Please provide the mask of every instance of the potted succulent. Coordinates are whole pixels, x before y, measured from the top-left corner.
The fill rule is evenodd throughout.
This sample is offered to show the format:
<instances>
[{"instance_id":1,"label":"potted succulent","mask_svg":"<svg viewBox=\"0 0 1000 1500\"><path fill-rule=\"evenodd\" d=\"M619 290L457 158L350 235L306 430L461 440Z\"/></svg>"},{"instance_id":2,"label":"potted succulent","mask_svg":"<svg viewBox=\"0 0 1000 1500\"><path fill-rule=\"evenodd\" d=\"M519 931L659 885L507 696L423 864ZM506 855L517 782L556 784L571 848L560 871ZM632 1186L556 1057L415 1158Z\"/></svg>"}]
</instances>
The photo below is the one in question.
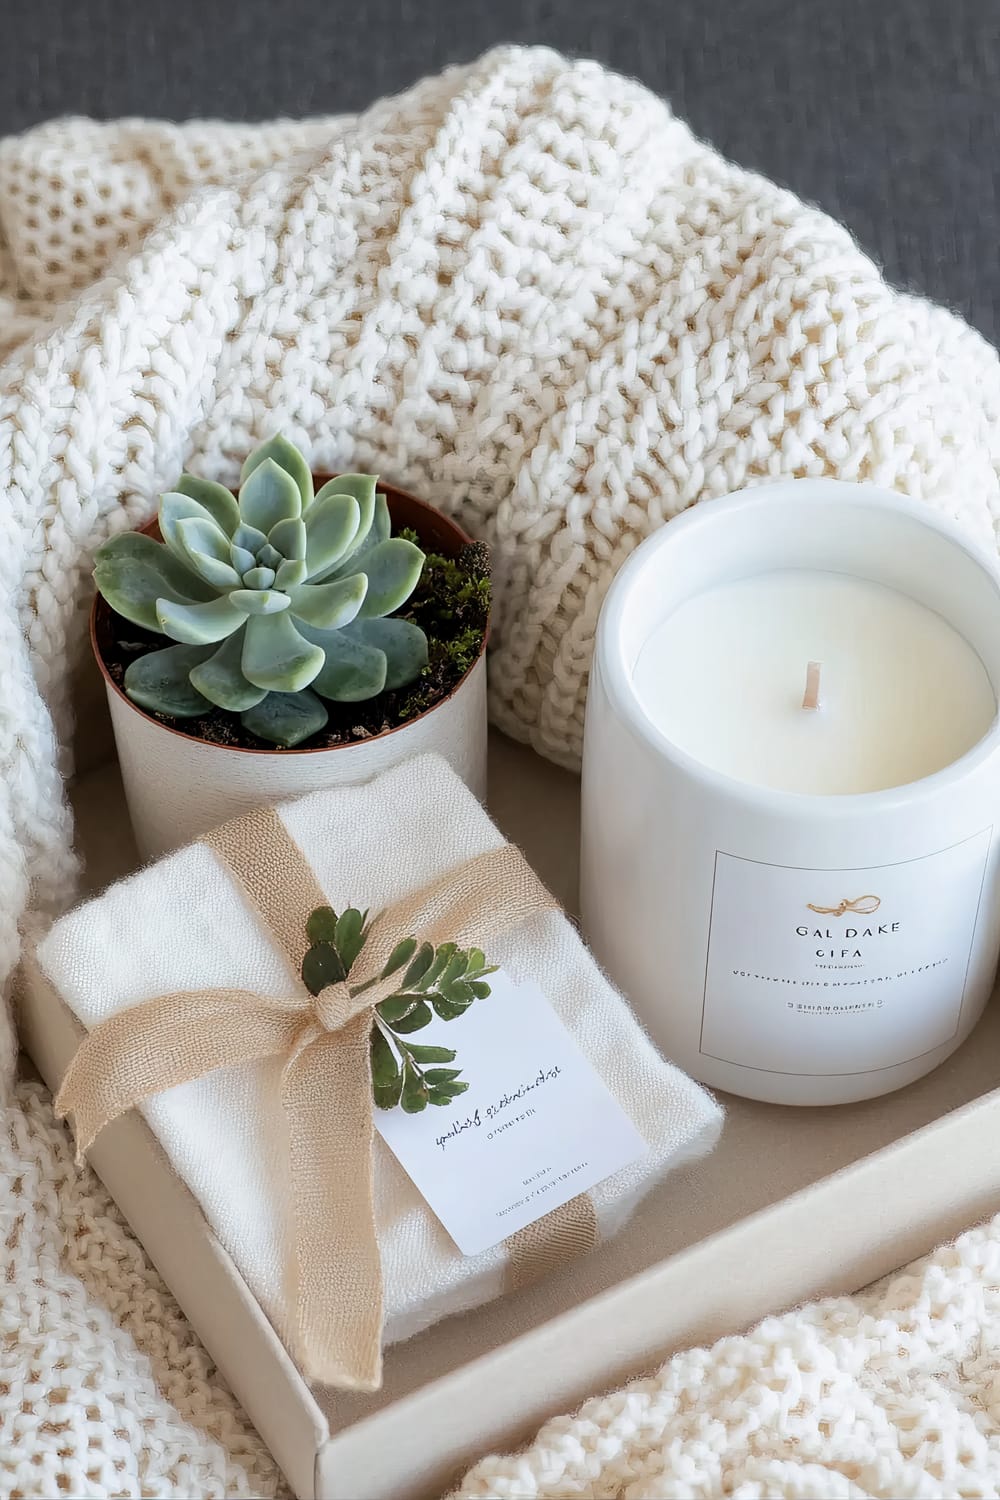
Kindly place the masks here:
<instances>
[{"instance_id":1,"label":"potted succulent","mask_svg":"<svg viewBox=\"0 0 1000 1500\"><path fill-rule=\"evenodd\" d=\"M295 446L279 435L260 446L245 460L238 492L186 473L161 499L158 517L141 530L117 535L98 549L91 638L107 692L125 792L141 856L153 858L251 806L332 785L361 781L413 754L433 749L443 753L478 796L485 791L485 649L489 604L488 558L455 523L422 502L367 475L314 476Z\"/></svg>"}]
</instances>

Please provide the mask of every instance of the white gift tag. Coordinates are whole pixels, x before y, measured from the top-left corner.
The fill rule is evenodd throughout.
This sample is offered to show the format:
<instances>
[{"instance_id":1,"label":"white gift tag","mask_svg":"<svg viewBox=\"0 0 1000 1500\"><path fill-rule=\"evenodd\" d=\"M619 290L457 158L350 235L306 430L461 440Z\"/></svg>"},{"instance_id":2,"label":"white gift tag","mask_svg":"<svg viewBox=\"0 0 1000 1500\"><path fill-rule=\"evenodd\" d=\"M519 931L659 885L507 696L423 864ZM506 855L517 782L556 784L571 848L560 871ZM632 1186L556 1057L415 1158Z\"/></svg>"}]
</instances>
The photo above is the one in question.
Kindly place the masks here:
<instances>
[{"instance_id":1,"label":"white gift tag","mask_svg":"<svg viewBox=\"0 0 1000 1500\"><path fill-rule=\"evenodd\" d=\"M377 1129L463 1254L472 1255L489 1248L647 1154L648 1146L535 983L518 985L502 969L489 977L491 996L474 1002L462 1016L447 1022L437 1019L403 1041L449 1047L457 1053L453 1065L470 1088L446 1106L429 1105L422 1113L408 1114L400 1108L374 1110Z\"/></svg>"}]
</instances>

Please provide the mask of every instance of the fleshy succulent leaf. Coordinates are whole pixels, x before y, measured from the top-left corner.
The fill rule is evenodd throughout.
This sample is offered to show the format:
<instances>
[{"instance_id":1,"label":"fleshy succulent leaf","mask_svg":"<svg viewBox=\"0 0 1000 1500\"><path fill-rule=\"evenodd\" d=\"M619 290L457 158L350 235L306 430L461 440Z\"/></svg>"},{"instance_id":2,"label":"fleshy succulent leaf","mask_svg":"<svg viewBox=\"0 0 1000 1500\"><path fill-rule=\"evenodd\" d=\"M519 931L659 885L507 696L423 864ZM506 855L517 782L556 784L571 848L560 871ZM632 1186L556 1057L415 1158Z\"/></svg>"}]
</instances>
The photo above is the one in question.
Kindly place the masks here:
<instances>
[{"instance_id":1,"label":"fleshy succulent leaf","mask_svg":"<svg viewBox=\"0 0 1000 1500\"><path fill-rule=\"evenodd\" d=\"M302 510L302 495L296 480L271 458L266 457L256 465L242 484L238 498L240 514L243 522L269 534L281 520L299 518Z\"/></svg>"},{"instance_id":2,"label":"fleshy succulent leaf","mask_svg":"<svg viewBox=\"0 0 1000 1500\"><path fill-rule=\"evenodd\" d=\"M284 554L277 549L266 540L257 552L257 561L259 565L270 567L276 570L285 560Z\"/></svg>"},{"instance_id":3,"label":"fleshy succulent leaf","mask_svg":"<svg viewBox=\"0 0 1000 1500\"><path fill-rule=\"evenodd\" d=\"M391 534L392 527L387 498L384 494L377 494L369 536L372 545L376 545L388 539Z\"/></svg>"},{"instance_id":4,"label":"fleshy succulent leaf","mask_svg":"<svg viewBox=\"0 0 1000 1500\"><path fill-rule=\"evenodd\" d=\"M377 476L357 473L339 475L326 482L317 493L315 501L339 494L352 496L359 505L360 514L358 542L372 523L375 509L377 488Z\"/></svg>"},{"instance_id":5,"label":"fleshy succulent leaf","mask_svg":"<svg viewBox=\"0 0 1000 1500\"><path fill-rule=\"evenodd\" d=\"M362 572L327 584L304 584L289 589L291 613L308 624L325 630L339 630L355 619L363 604L367 588L367 578Z\"/></svg>"},{"instance_id":6,"label":"fleshy succulent leaf","mask_svg":"<svg viewBox=\"0 0 1000 1500\"><path fill-rule=\"evenodd\" d=\"M323 577L340 577L359 569L370 551L390 537L391 531L391 521L386 498L383 494L377 494L374 502L372 518L366 531L360 527L355 544L328 575L324 573Z\"/></svg>"},{"instance_id":7,"label":"fleshy succulent leaf","mask_svg":"<svg viewBox=\"0 0 1000 1500\"><path fill-rule=\"evenodd\" d=\"M168 600L177 605L196 603L212 599L216 592L175 557L165 545L142 533L131 532L119 535L104 543L96 554L94 576L98 589L111 608L133 623L158 633L161 629L156 608L157 600Z\"/></svg>"},{"instance_id":8,"label":"fleshy succulent leaf","mask_svg":"<svg viewBox=\"0 0 1000 1500\"><path fill-rule=\"evenodd\" d=\"M371 524L376 494L378 476L361 473L345 473L333 477L324 484L316 496L317 501L321 498L334 494L346 494L355 498L367 523Z\"/></svg>"},{"instance_id":9,"label":"fleshy succulent leaf","mask_svg":"<svg viewBox=\"0 0 1000 1500\"><path fill-rule=\"evenodd\" d=\"M257 528L242 521L233 534L232 540L234 544L248 551L256 561L260 557L261 549L267 545L267 537L265 533Z\"/></svg>"},{"instance_id":10,"label":"fleshy succulent leaf","mask_svg":"<svg viewBox=\"0 0 1000 1500\"><path fill-rule=\"evenodd\" d=\"M230 562L231 546L229 539L214 521L198 518L188 518L177 522L174 531L180 553L193 571L218 590L238 587L241 578Z\"/></svg>"},{"instance_id":11,"label":"fleshy succulent leaf","mask_svg":"<svg viewBox=\"0 0 1000 1500\"><path fill-rule=\"evenodd\" d=\"M181 545L181 549L188 558L194 553L202 554L230 566L231 541L222 530L213 520L196 517L177 520L175 530Z\"/></svg>"},{"instance_id":12,"label":"fleshy succulent leaf","mask_svg":"<svg viewBox=\"0 0 1000 1500\"><path fill-rule=\"evenodd\" d=\"M211 704L230 712L243 712L258 705L266 695L266 690L249 683L243 674L241 665L244 637L242 628L229 636L217 650L191 669L191 683Z\"/></svg>"},{"instance_id":13,"label":"fleshy succulent leaf","mask_svg":"<svg viewBox=\"0 0 1000 1500\"><path fill-rule=\"evenodd\" d=\"M210 711L211 705L190 681L190 670L197 667L211 647L184 645L174 645L139 657L130 664L124 676L123 686L128 696L141 707L154 712L177 718L200 716Z\"/></svg>"},{"instance_id":14,"label":"fleshy succulent leaf","mask_svg":"<svg viewBox=\"0 0 1000 1500\"><path fill-rule=\"evenodd\" d=\"M230 603L230 596L221 596L206 603L187 604L176 603L162 597L157 603L156 610L159 630L177 641L188 644L207 644L222 640L243 624L245 615Z\"/></svg>"},{"instance_id":15,"label":"fleshy succulent leaf","mask_svg":"<svg viewBox=\"0 0 1000 1500\"><path fill-rule=\"evenodd\" d=\"M251 615L248 620L242 658L242 669L245 677L253 684L273 692L295 693L311 684L324 665L324 654L320 648L302 636L287 613L277 615Z\"/></svg>"},{"instance_id":16,"label":"fleshy succulent leaf","mask_svg":"<svg viewBox=\"0 0 1000 1500\"><path fill-rule=\"evenodd\" d=\"M306 543L305 558L309 578L318 577L334 568L357 539L361 521L361 510L357 500L351 495L325 492L328 487L323 487L305 518Z\"/></svg>"},{"instance_id":17,"label":"fleshy succulent leaf","mask_svg":"<svg viewBox=\"0 0 1000 1500\"><path fill-rule=\"evenodd\" d=\"M260 589L252 588L234 589L228 597L234 607L247 616L264 616L281 614L288 610L290 603L289 596L283 592L272 589Z\"/></svg>"},{"instance_id":18,"label":"fleshy succulent leaf","mask_svg":"<svg viewBox=\"0 0 1000 1500\"><path fill-rule=\"evenodd\" d=\"M232 544L230 550L230 560L233 567L241 577L256 566L256 557L254 553L243 547Z\"/></svg>"},{"instance_id":19,"label":"fleshy succulent leaf","mask_svg":"<svg viewBox=\"0 0 1000 1500\"><path fill-rule=\"evenodd\" d=\"M175 492L188 496L199 503L228 537L232 537L240 521L239 510L236 499L230 490L221 484L184 473L175 486Z\"/></svg>"},{"instance_id":20,"label":"fleshy succulent leaf","mask_svg":"<svg viewBox=\"0 0 1000 1500\"><path fill-rule=\"evenodd\" d=\"M393 690L406 685L415 680L428 662L427 638L423 630L413 622L397 618L357 619L344 628L350 640L383 651L387 664L384 690Z\"/></svg>"},{"instance_id":21,"label":"fleshy succulent leaf","mask_svg":"<svg viewBox=\"0 0 1000 1500\"><path fill-rule=\"evenodd\" d=\"M313 681L314 690L324 697L333 701L350 702L363 701L378 694L384 688L386 672L386 656L380 650L346 638L346 631L321 630L303 623L299 627L303 636L321 650L324 658L323 665Z\"/></svg>"},{"instance_id":22,"label":"fleshy succulent leaf","mask_svg":"<svg viewBox=\"0 0 1000 1500\"><path fill-rule=\"evenodd\" d=\"M250 590L269 590L276 582L276 572L272 567L258 566L247 571L242 580L244 587Z\"/></svg>"},{"instance_id":23,"label":"fleshy succulent leaf","mask_svg":"<svg viewBox=\"0 0 1000 1500\"><path fill-rule=\"evenodd\" d=\"M284 559L304 559L306 555L306 526L300 518L290 518L279 522L269 531L268 544Z\"/></svg>"},{"instance_id":24,"label":"fleshy succulent leaf","mask_svg":"<svg viewBox=\"0 0 1000 1500\"><path fill-rule=\"evenodd\" d=\"M181 544L177 532L177 526L182 521L196 519L212 525L217 525L210 511L196 499L179 491L168 491L161 496L158 513L158 523L164 544L183 561L187 560L186 553Z\"/></svg>"},{"instance_id":25,"label":"fleshy succulent leaf","mask_svg":"<svg viewBox=\"0 0 1000 1500\"><path fill-rule=\"evenodd\" d=\"M266 460L272 460L293 478L300 492L301 508L305 512L313 500L313 482L309 466L300 451L285 437L276 435L256 448L245 461L241 473L241 485L245 484L254 471Z\"/></svg>"},{"instance_id":26,"label":"fleshy succulent leaf","mask_svg":"<svg viewBox=\"0 0 1000 1500\"><path fill-rule=\"evenodd\" d=\"M281 562L277 568L275 581L278 587L289 590L300 584L304 583L307 577L307 566L305 560L288 558Z\"/></svg>"},{"instance_id":27,"label":"fleshy succulent leaf","mask_svg":"<svg viewBox=\"0 0 1000 1500\"><path fill-rule=\"evenodd\" d=\"M364 570L368 579L368 590L360 611L361 618L381 617L399 608L409 597L416 585L423 567L424 554L419 547L402 537L393 537L377 545L364 557Z\"/></svg>"},{"instance_id":28,"label":"fleshy succulent leaf","mask_svg":"<svg viewBox=\"0 0 1000 1500\"><path fill-rule=\"evenodd\" d=\"M292 748L324 728L328 719L327 711L321 699L307 689L293 693L270 692L254 707L241 715L241 722L244 728L262 739L286 748Z\"/></svg>"}]
</instances>

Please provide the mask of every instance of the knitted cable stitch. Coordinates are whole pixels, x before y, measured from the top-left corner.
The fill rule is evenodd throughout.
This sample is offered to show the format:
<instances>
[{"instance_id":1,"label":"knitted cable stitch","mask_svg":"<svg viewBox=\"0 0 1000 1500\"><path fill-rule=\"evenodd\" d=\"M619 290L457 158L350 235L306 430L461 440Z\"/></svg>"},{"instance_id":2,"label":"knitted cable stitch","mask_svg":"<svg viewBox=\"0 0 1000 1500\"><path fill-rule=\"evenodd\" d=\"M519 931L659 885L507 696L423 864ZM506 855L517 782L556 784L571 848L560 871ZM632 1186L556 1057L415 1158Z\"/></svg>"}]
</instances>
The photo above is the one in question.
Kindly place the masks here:
<instances>
[{"instance_id":1,"label":"knitted cable stitch","mask_svg":"<svg viewBox=\"0 0 1000 1500\"><path fill-rule=\"evenodd\" d=\"M767 478L825 474L897 487L951 513L992 546L999 514L1000 364L992 348L948 312L890 290L844 229L768 182L724 162L642 87L543 50L502 49L351 118L245 126L60 121L0 144L0 978L12 971L24 906L54 912L71 898L75 872L60 773L68 769L71 677L83 654L93 552L107 536L144 518L183 466L230 483L253 443L282 428L321 469L373 469L434 501L492 544L497 578L490 709L498 725L567 766L579 761L587 673L600 601L619 564L649 532L696 500ZM33 1353L41 1385L60 1386L47 1351L66 1347L55 1338ZM13 1043L0 1007L0 1090L10 1075ZM124 1381L112 1416L145 1409ZM48 1453L56 1439L41 1422L24 1439Z\"/></svg>"}]
</instances>

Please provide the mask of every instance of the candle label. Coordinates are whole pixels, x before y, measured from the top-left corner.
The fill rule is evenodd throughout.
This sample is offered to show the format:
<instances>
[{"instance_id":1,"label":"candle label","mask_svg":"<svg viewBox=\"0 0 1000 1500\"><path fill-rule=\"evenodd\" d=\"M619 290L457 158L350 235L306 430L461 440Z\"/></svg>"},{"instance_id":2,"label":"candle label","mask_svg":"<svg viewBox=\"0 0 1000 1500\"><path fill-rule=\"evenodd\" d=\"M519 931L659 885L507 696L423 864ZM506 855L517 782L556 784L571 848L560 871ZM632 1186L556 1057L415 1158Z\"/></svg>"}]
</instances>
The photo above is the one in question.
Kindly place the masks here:
<instances>
[{"instance_id":1,"label":"candle label","mask_svg":"<svg viewBox=\"0 0 1000 1500\"><path fill-rule=\"evenodd\" d=\"M948 848L898 864L845 870L816 870L770 864L718 852L716 856L700 1050L718 1060L777 1073L823 1076L871 1072L908 1062L947 1043L958 1031L992 833L990 828Z\"/></svg>"}]
</instances>

